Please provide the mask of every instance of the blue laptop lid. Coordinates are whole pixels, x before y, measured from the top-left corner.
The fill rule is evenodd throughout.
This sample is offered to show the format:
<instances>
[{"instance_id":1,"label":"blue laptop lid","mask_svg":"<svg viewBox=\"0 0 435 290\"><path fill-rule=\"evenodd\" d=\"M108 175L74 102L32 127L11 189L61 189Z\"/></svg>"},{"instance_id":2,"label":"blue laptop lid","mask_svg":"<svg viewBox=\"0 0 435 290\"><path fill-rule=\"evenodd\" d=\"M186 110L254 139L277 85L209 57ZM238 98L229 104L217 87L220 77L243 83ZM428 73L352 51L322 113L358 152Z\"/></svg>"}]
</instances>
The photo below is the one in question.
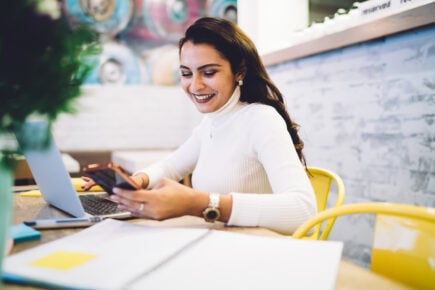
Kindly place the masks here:
<instances>
[{"instance_id":1,"label":"blue laptop lid","mask_svg":"<svg viewBox=\"0 0 435 290\"><path fill-rule=\"evenodd\" d=\"M82 205L72 184L70 176L64 165L60 152L55 143L51 132L47 130L48 124L46 121L30 121L25 123L16 130L15 134L22 153L25 157L34 178L45 201L51 205L75 217L82 217L86 216ZM46 138L47 146L23 146L30 143L34 140L38 138Z\"/></svg>"}]
</instances>

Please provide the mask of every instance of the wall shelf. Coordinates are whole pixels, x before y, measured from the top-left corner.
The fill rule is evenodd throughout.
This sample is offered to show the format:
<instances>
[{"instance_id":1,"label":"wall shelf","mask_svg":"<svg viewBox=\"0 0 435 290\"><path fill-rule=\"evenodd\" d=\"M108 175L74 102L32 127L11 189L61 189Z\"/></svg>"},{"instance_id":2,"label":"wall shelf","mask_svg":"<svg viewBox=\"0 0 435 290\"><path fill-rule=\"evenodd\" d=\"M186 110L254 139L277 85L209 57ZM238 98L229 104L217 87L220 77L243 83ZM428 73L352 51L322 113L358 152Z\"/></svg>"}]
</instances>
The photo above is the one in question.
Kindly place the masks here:
<instances>
[{"instance_id":1,"label":"wall shelf","mask_svg":"<svg viewBox=\"0 0 435 290\"><path fill-rule=\"evenodd\" d=\"M273 65L292 60L348 46L355 44L372 40L381 37L398 33L423 26L432 25L435 21L435 1L401 12L352 27L345 30L323 36L322 37L262 55L263 62L267 66Z\"/></svg>"}]
</instances>

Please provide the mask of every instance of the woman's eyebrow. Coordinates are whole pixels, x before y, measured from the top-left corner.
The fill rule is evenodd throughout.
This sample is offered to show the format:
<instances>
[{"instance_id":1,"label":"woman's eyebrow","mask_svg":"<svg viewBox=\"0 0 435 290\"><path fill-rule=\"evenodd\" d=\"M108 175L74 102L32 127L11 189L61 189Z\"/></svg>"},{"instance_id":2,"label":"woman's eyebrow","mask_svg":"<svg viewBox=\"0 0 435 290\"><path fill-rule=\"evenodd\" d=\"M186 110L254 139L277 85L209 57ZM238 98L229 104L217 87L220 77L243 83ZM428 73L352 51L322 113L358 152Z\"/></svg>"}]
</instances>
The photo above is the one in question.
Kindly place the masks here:
<instances>
[{"instance_id":1,"label":"woman's eyebrow","mask_svg":"<svg viewBox=\"0 0 435 290\"><path fill-rule=\"evenodd\" d=\"M209 64L203 65L197 68L197 70L202 70L213 67L221 67L221 65L212 63L213 64ZM190 68L186 66L182 65L180 65L180 69L186 69L190 70Z\"/></svg>"}]
</instances>

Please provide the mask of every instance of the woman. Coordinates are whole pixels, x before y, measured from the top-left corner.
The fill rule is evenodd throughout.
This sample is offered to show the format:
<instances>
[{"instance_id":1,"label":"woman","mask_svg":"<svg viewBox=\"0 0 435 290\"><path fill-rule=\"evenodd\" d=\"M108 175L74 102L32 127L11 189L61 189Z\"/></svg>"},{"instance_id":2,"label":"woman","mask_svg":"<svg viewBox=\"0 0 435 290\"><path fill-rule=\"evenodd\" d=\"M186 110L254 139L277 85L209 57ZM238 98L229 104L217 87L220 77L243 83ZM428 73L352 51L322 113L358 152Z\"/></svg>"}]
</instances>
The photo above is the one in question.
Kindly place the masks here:
<instances>
[{"instance_id":1,"label":"woman","mask_svg":"<svg viewBox=\"0 0 435 290\"><path fill-rule=\"evenodd\" d=\"M185 35L179 43L181 86L199 111L204 114L204 118L188 140L167 159L135 173L132 178L144 189L132 191L115 188L111 199L119 203L120 208L129 210L135 216L159 220L186 215L200 216L211 222L219 220L233 226L261 226L289 235L302 223L317 212L315 197L305 169L305 162L302 150L303 144L297 133L297 128L288 115L280 92L271 81L253 43L236 24L225 20L205 17L198 20L188 28ZM177 182L192 173L192 189Z\"/></svg>"}]
</instances>

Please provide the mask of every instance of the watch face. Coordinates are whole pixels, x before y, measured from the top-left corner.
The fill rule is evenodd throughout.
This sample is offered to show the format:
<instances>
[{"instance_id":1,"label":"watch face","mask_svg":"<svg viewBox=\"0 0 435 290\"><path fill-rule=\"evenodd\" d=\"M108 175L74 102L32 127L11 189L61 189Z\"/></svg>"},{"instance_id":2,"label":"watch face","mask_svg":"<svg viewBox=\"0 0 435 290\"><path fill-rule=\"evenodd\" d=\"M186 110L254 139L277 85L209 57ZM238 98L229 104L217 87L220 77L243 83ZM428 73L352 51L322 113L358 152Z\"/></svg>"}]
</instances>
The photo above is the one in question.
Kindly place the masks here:
<instances>
[{"instance_id":1,"label":"watch face","mask_svg":"<svg viewBox=\"0 0 435 290\"><path fill-rule=\"evenodd\" d=\"M215 222L220 216L220 212L218 208L207 208L203 213L204 219L208 222Z\"/></svg>"},{"instance_id":2,"label":"watch face","mask_svg":"<svg viewBox=\"0 0 435 290\"><path fill-rule=\"evenodd\" d=\"M217 211L215 210L211 210L207 212L207 218L210 220L216 220L218 217L219 216Z\"/></svg>"}]
</instances>

